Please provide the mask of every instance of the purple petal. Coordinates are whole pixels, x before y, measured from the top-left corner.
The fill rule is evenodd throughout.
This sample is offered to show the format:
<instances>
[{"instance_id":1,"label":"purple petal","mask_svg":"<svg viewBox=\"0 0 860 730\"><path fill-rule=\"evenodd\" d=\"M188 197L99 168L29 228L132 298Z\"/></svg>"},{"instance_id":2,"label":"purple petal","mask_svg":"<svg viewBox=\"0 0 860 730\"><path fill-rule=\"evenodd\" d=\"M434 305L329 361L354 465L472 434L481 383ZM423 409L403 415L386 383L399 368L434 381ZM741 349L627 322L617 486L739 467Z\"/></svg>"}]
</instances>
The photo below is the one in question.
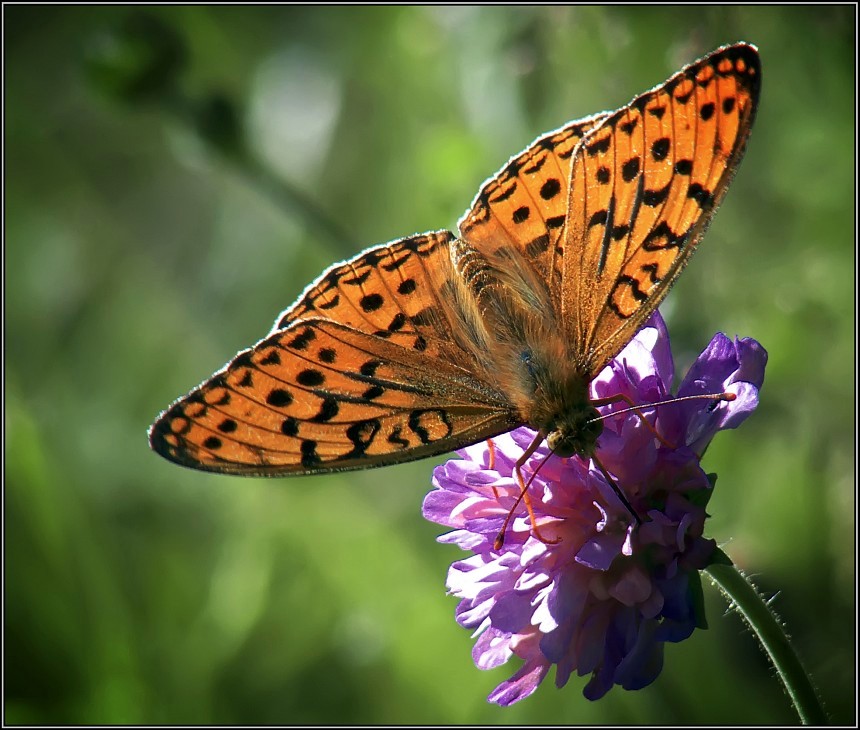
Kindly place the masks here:
<instances>
[{"instance_id":1,"label":"purple petal","mask_svg":"<svg viewBox=\"0 0 860 730\"><path fill-rule=\"evenodd\" d=\"M528 662L512 677L499 684L488 697L488 701L504 706L508 706L525 698L532 694L548 672L548 663L542 662Z\"/></svg>"},{"instance_id":2,"label":"purple petal","mask_svg":"<svg viewBox=\"0 0 860 730\"><path fill-rule=\"evenodd\" d=\"M758 389L762 387L764 378L764 373L768 358L768 353L757 341L751 338L739 338L735 337L736 356L739 363L739 367L731 382L743 382L750 383Z\"/></svg>"},{"instance_id":3,"label":"purple petal","mask_svg":"<svg viewBox=\"0 0 860 730\"><path fill-rule=\"evenodd\" d=\"M626 538L626 533L616 534L598 533L585 543L577 553L575 558L578 563L590 568L601 571L606 571L618 555L620 555Z\"/></svg>"},{"instance_id":4,"label":"purple petal","mask_svg":"<svg viewBox=\"0 0 860 730\"><path fill-rule=\"evenodd\" d=\"M472 652L473 660L478 668L484 670L493 669L507 662L513 655L510 645L510 635L490 626L477 639Z\"/></svg>"},{"instance_id":5,"label":"purple petal","mask_svg":"<svg viewBox=\"0 0 860 730\"><path fill-rule=\"evenodd\" d=\"M528 626L533 610L528 594L512 593L508 593L499 597L489 615L494 627L506 632L515 633Z\"/></svg>"},{"instance_id":6,"label":"purple petal","mask_svg":"<svg viewBox=\"0 0 860 730\"><path fill-rule=\"evenodd\" d=\"M663 662L663 643L654 640L655 621L645 621L638 632L634 646L620 662L615 670L614 681L625 689L632 690L640 689L652 683L662 670Z\"/></svg>"}]
</instances>

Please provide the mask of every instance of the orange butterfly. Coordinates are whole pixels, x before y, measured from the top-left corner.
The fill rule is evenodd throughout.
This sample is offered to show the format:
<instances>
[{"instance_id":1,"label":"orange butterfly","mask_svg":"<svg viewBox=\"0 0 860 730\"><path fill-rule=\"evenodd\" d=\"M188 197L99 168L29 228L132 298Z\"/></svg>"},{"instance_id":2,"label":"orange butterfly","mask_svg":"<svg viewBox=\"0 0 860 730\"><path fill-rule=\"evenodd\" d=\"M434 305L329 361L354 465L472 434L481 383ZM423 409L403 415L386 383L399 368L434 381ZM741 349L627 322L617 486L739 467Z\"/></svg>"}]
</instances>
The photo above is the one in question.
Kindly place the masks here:
<instances>
[{"instance_id":1,"label":"orange butterfly","mask_svg":"<svg viewBox=\"0 0 860 730\"><path fill-rule=\"evenodd\" d=\"M162 413L148 432L152 448L167 459L190 468L232 474L269 476L312 474L393 464L448 452L526 424L538 431L538 439L518 467L545 437L558 456L592 456L602 427L588 392L590 380L627 344L668 292L704 233L741 160L756 110L760 86L760 61L755 46L738 44L717 49L615 112L598 114L542 136L485 184L459 226L459 238L446 230L413 236L370 249L325 271L278 319L270 334Z\"/></svg>"}]
</instances>

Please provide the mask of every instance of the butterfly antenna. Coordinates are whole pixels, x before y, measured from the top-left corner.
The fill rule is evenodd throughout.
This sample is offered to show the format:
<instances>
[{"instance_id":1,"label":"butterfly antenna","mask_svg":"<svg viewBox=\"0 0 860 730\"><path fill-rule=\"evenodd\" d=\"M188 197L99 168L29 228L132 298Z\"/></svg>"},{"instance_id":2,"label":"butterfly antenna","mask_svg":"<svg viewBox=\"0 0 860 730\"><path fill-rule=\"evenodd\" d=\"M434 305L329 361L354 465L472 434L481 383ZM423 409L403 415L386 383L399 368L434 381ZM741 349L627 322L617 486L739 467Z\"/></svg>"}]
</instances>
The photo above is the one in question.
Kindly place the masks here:
<instances>
[{"instance_id":1,"label":"butterfly antenna","mask_svg":"<svg viewBox=\"0 0 860 730\"><path fill-rule=\"evenodd\" d=\"M604 467L595 454L592 459L617 496L634 519L638 526L642 524L642 520L622 491L614 479Z\"/></svg>"},{"instance_id":2,"label":"butterfly antenna","mask_svg":"<svg viewBox=\"0 0 860 730\"><path fill-rule=\"evenodd\" d=\"M652 434L663 446L672 449L677 448L664 438L645 417L641 411L663 405L667 405L684 401L697 400L709 400L714 401L709 408L714 408L718 402L730 402L735 400L737 396L732 393L724 392L716 394L702 394L672 398L647 404L635 404L626 394L618 394L605 398L593 400L591 404L595 406L603 406L622 401L627 403L628 407L589 419L588 423L594 422L629 413L635 414Z\"/></svg>"},{"instance_id":3,"label":"butterfly antenna","mask_svg":"<svg viewBox=\"0 0 860 730\"><path fill-rule=\"evenodd\" d=\"M736 400L736 394L728 392L714 394L702 394L678 397L663 400L655 402L636 405L626 396L620 396L592 401L592 405L600 406L621 400L627 401L629 407L596 417L587 422L592 422L607 419L611 417L632 412L640 416L642 410L664 405L672 404L685 401L698 400L712 400L714 406L719 402L730 402Z\"/></svg>"}]
</instances>

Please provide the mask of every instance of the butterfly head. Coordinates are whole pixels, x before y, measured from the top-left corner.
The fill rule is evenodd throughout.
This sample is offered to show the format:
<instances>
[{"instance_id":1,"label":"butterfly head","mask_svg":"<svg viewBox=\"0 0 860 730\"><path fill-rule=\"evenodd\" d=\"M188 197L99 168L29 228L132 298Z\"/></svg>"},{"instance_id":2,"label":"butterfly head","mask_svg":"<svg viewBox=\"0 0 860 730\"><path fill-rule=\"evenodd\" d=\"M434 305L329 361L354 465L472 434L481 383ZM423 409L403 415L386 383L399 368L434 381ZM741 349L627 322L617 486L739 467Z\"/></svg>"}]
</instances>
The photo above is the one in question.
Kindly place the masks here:
<instances>
[{"instance_id":1,"label":"butterfly head","mask_svg":"<svg viewBox=\"0 0 860 730\"><path fill-rule=\"evenodd\" d=\"M597 440L603 430L603 423L597 410L588 403L583 403L577 407L569 410L561 417L556 420L553 428L549 430L547 437L547 443L554 454L563 458L567 458L576 455L588 458L593 456L597 444Z\"/></svg>"}]
</instances>

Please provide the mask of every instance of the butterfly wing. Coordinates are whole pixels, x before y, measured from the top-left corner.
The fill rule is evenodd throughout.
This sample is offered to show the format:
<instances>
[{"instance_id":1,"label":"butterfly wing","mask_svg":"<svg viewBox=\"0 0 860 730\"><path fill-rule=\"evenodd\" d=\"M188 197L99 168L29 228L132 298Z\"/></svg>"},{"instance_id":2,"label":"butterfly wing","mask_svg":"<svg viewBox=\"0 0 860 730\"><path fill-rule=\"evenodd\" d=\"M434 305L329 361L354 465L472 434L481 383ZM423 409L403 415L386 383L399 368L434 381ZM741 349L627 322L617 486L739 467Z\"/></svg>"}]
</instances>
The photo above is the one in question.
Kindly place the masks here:
<instances>
[{"instance_id":1,"label":"butterfly wing","mask_svg":"<svg viewBox=\"0 0 860 730\"><path fill-rule=\"evenodd\" d=\"M744 43L719 49L681 70L664 83L604 119L581 141L573 155L567 223L564 233L564 266L561 309L579 371L591 379L626 344L662 300L700 241L740 162L755 114L760 88L760 65L757 49Z\"/></svg>"},{"instance_id":2,"label":"butterfly wing","mask_svg":"<svg viewBox=\"0 0 860 730\"><path fill-rule=\"evenodd\" d=\"M405 238L368 249L350 260L333 265L305 289L293 305L280 314L271 333L308 318L328 319L383 338L413 339L411 346L431 356L448 358L455 354L449 350L452 340L449 321L444 314L445 304L439 297L440 282L449 274L449 246L454 237L449 231L440 231Z\"/></svg>"},{"instance_id":3,"label":"butterfly wing","mask_svg":"<svg viewBox=\"0 0 860 730\"><path fill-rule=\"evenodd\" d=\"M152 449L178 464L202 470L247 475L308 474L385 465L442 453L484 439L517 425L515 413L503 394L477 379L469 370L470 356L460 350L451 334L446 304L437 297L450 268L449 231L412 237L366 251L351 261L333 267L307 288L296 304L280 316L271 334L252 348L241 353L218 373L162 413L149 432Z\"/></svg>"},{"instance_id":4,"label":"butterfly wing","mask_svg":"<svg viewBox=\"0 0 860 730\"><path fill-rule=\"evenodd\" d=\"M565 221L572 154L579 142L606 114L598 114L572 123L539 138L520 154L512 159L494 176L485 182L470 208L458 224L461 236L488 261L501 261L503 267L509 266L511 255L525 261L539 278L556 291L555 301L559 298L562 274L557 244Z\"/></svg>"}]
</instances>

